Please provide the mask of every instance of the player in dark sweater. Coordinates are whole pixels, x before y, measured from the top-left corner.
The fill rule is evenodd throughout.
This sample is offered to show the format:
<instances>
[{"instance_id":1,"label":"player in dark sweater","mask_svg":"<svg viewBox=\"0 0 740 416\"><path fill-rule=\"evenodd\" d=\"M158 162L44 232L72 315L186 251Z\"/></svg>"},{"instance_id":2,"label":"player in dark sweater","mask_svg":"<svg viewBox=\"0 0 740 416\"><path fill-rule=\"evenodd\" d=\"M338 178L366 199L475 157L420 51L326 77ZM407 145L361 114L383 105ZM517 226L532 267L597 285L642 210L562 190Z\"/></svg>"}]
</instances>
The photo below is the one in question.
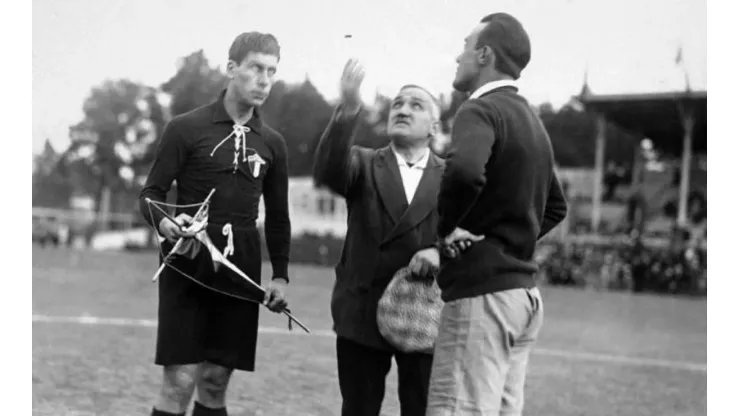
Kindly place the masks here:
<instances>
[{"instance_id":1,"label":"player in dark sweater","mask_svg":"<svg viewBox=\"0 0 740 416\"><path fill-rule=\"evenodd\" d=\"M566 215L566 201L555 173L552 146L543 125L526 100L518 94L515 81L530 59L529 37L518 21L508 14L499 13L485 17L466 39L465 49L459 57L454 87L460 91L473 93L455 116L451 147L438 197L439 222L438 235L440 249L464 238L477 241L455 258L444 260L438 280L444 302L435 352L427 415L495 414L520 415L523 407L523 389L529 352L537 337L543 319L542 300L536 287L534 275L537 269L533 256L537 240L554 228Z\"/></svg>"},{"instance_id":2,"label":"player in dark sweater","mask_svg":"<svg viewBox=\"0 0 740 416\"><path fill-rule=\"evenodd\" d=\"M272 35L253 32L239 35L230 47L227 73L231 81L215 102L174 118L165 128L148 179L141 193L141 211L146 219L166 239L161 250L168 254L177 238L186 236L179 226L150 206L146 199L163 202L173 182L177 180L177 205L201 204L211 190L216 189L211 199L207 232L214 244L224 255L259 285L261 278L260 236L256 224L260 197L264 195L266 240L272 263L273 276L266 290L267 298L260 298L223 266L215 273L211 262L200 256L193 260L181 256L167 262L174 267L165 267L159 279L159 303L156 363L164 367L163 389L151 415L184 415L195 389L198 393L193 416L226 415L225 394L233 370L254 371L260 302L265 302L272 311L281 312L287 304L284 293L288 280L288 265L291 231L288 207L287 147L284 138L262 121L258 109L268 96L279 59L279 45ZM181 223L189 222L199 207L178 208L176 219ZM242 296L240 300L227 294Z\"/></svg>"}]
</instances>

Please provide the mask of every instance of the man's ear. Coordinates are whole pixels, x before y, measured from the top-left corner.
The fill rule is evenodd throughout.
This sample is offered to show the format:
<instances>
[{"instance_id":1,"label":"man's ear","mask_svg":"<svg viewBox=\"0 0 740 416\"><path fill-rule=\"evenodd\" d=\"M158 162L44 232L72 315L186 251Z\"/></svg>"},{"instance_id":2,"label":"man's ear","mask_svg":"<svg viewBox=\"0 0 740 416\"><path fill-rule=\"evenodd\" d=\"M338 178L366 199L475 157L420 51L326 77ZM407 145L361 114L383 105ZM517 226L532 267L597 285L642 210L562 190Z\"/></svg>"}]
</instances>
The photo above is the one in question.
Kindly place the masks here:
<instances>
[{"instance_id":1,"label":"man's ear","mask_svg":"<svg viewBox=\"0 0 740 416\"><path fill-rule=\"evenodd\" d=\"M431 139L435 139L438 135L440 133L441 125L440 121L435 121L431 124L429 132L429 136Z\"/></svg>"},{"instance_id":2,"label":"man's ear","mask_svg":"<svg viewBox=\"0 0 740 416\"><path fill-rule=\"evenodd\" d=\"M496 57L494 52L490 46L486 45L481 47L477 56L477 61L479 65L484 66L494 66Z\"/></svg>"},{"instance_id":3,"label":"man's ear","mask_svg":"<svg viewBox=\"0 0 740 416\"><path fill-rule=\"evenodd\" d=\"M234 75L234 72L237 66L238 66L236 62L232 60L227 61L226 71L226 75L227 75L229 79L233 79Z\"/></svg>"}]
</instances>

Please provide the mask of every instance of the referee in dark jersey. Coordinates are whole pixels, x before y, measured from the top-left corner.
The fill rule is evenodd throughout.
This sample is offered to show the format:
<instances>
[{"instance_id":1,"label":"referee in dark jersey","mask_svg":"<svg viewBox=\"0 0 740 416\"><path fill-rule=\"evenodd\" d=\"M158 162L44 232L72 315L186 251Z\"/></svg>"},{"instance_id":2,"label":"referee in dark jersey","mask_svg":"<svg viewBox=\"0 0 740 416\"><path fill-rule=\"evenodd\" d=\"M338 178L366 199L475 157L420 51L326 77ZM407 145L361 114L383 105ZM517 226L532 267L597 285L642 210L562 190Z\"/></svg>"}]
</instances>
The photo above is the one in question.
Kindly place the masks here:
<instances>
[{"instance_id":1,"label":"referee in dark jersey","mask_svg":"<svg viewBox=\"0 0 740 416\"><path fill-rule=\"evenodd\" d=\"M260 302L265 302L273 312L281 312L287 305L284 294L288 281L288 266L291 232L288 204L287 146L283 137L263 122L258 110L268 97L280 57L280 48L275 36L250 31L239 35L230 47L227 69L229 83L215 102L174 118L164 129L151 170L140 197L140 209L146 219L166 239L161 250L168 254L176 240L184 234L178 226L149 206L145 199L164 202L172 183L177 180L177 205L197 204L203 202L211 190L215 189L210 205L207 233L217 248L254 281L261 284L261 249L259 232L256 226L260 196L265 195L265 234L273 271L266 297L253 291L224 266L215 272L203 253L193 260L177 256L172 267L165 267L159 281L159 298L156 364L164 367L163 387L151 415L184 415L197 387L197 395L192 416L226 415L225 395L233 369L254 372ZM199 207L178 208L176 219L184 225L191 220ZM250 302L228 294L256 300Z\"/></svg>"}]
</instances>

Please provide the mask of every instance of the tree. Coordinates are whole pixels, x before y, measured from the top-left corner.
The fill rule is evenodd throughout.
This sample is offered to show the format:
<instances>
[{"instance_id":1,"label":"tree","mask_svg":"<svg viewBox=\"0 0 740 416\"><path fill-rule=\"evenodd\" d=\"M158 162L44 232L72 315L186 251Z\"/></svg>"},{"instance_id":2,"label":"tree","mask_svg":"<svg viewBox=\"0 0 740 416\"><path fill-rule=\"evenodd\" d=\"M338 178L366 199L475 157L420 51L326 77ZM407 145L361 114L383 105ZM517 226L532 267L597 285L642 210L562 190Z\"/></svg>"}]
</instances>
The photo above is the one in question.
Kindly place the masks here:
<instances>
[{"instance_id":1,"label":"tree","mask_svg":"<svg viewBox=\"0 0 740 416\"><path fill-rule=\"evenodd\" d=\"M93 195L96 202L96 211L100 212L102 199L105 191L135 193L137 172L134 168L142 169L137 159L145 157L149 148L156 138L156 134L149 116L160 111L155 101L150 100L155 91L149 87L127 80L107 81L100 86L93 88L90 95L85 101L83 107L84 119L70 128L71 144L60 160L62 173L67 177L74 189ZM150 102L155 108L149 107Z\"/></svg>"},{"instance_id":2,"label":"tree","mask_svg":"<svg viewBox=\"0 0 740 416\"><path fill-rule=\"evenodd\" d=\"M301 85L288 85L277 83L278 88L272 92L262 111L267 122L285 137L288 149L289 167L289 175L294 176L311 175L314 151L322 134L331 118L332 109L310 80L306 79Z\"/></svg>"},{"instance_id":3,"label":"tree","mask_svg":"<svg viewBox=\"0 0 740 416\"><path fill-rule=\"evenodd\" d=\"M281 105L286 94L291 87L287 85L284 81L280 80L273 84L269 95L267 99L260 109L260 113L264 121L273 128L277 128L281 118L280 117Z\"/></svg>"},{"instance_id":4,"label":"tree","mask_svg":"<svg viewBox=\"0 0 740 416\"><path fill-rule=\"evenodd\" d=\"M171 95L170 109L173 116L185 113L214 101L223 88L225 88L227 81L226 75L218 68L212 68L204 54L203 50L198 50L179 60L177 73L160 87L163 91Z\"/></svg>"},{"instance_id":5,"label":"tree","mask_svg":"<svg viewBox=\"0 0 740 416\"><path fill-rule=\"evenodd\" d=\"M150 167L154 160L158 141L163 131L166 124L171 118L170 111L166 103L168 99L160 93L152 90L146 95L141 103L143 114L142 127L148 135L147 140L141 142L135 153L136 157L132 161L131 166L134 171L136 178L136 183L140 185L144 183Z\"/></svg>"},{"instance_id":6,"label":"tree","mask_svg":"<svg viewBox=\"0 0 740 416\"><path fill-rule=\"evenodd\" d=\"M37 206L51 208L68 208L71 195L71 188L69 184L62 175L58 175L58 163L60 159L60 155L56 152L47 138L43 151L38 155L34 156L34 164L32 178L32 206Z\"/></svg>"}]
</instances>

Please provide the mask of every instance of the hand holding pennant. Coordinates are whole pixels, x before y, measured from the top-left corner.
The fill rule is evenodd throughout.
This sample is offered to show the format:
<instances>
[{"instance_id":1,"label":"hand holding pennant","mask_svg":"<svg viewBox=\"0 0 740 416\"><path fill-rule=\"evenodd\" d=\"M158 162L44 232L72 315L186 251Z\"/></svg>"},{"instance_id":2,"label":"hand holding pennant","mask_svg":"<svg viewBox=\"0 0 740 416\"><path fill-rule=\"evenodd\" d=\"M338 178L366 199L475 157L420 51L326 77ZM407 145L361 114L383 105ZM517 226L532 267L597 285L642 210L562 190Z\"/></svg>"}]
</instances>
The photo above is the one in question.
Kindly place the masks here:
<instances>
[{"instance_id":1,"label":"hand holding pennant","mask_svg":"<svg viewBox=\"0 0 740 416\"><path fill-rule=\"evenodd\" d=\"M260 294L262 301L266 296L266 291L235 265L224 256L211 240L206 231L206 227L208 223L208 210L210 199L216 190L212 189L196 213L192 222L182 231L193 237L178 239L171 251L164 258L162 264L155 274L152 281L156 281L166 265L171 267L182 275L207 288L222 294L240 299L257 303L263 303L258 301L214 288L178 269L167 261L174 255L181 255L193 259L204 246L213 262L213 269L217 271L220 266L225 266ZM285 308L281 312L289 318L289 327L292 327L293 321L306 332L310 333L309 329L292 315L289 309ZM169 205L146 199L151 211L152 206L159 210L170 220L179 225L177 221L157 205Z\"/></svg>"},{"instance_id":2,"label":"hand holding pennant","mask_svg":"<svg viewBox=\"0 0 740 416\"><path fill-rule=\"evenodd\" d=\"M209 193L204 201L200 206L193 219L192 223L187 226L183 231L187 233L197 233L205 230L208 218L208 207L212 196L215 192L214 188ZM155 283L167 264L167 260L174 254L184 254L182 247L185 240L182 236L177 241L172 249L164 258L162 264L155 273L151 281ZM182 225L177 220L173 218L155 202L148 198L147 197L146 201L150 209L153 207L158 210L164 215L166 219L177 225L182 229Z\"/></svg>"}]
</instances>

